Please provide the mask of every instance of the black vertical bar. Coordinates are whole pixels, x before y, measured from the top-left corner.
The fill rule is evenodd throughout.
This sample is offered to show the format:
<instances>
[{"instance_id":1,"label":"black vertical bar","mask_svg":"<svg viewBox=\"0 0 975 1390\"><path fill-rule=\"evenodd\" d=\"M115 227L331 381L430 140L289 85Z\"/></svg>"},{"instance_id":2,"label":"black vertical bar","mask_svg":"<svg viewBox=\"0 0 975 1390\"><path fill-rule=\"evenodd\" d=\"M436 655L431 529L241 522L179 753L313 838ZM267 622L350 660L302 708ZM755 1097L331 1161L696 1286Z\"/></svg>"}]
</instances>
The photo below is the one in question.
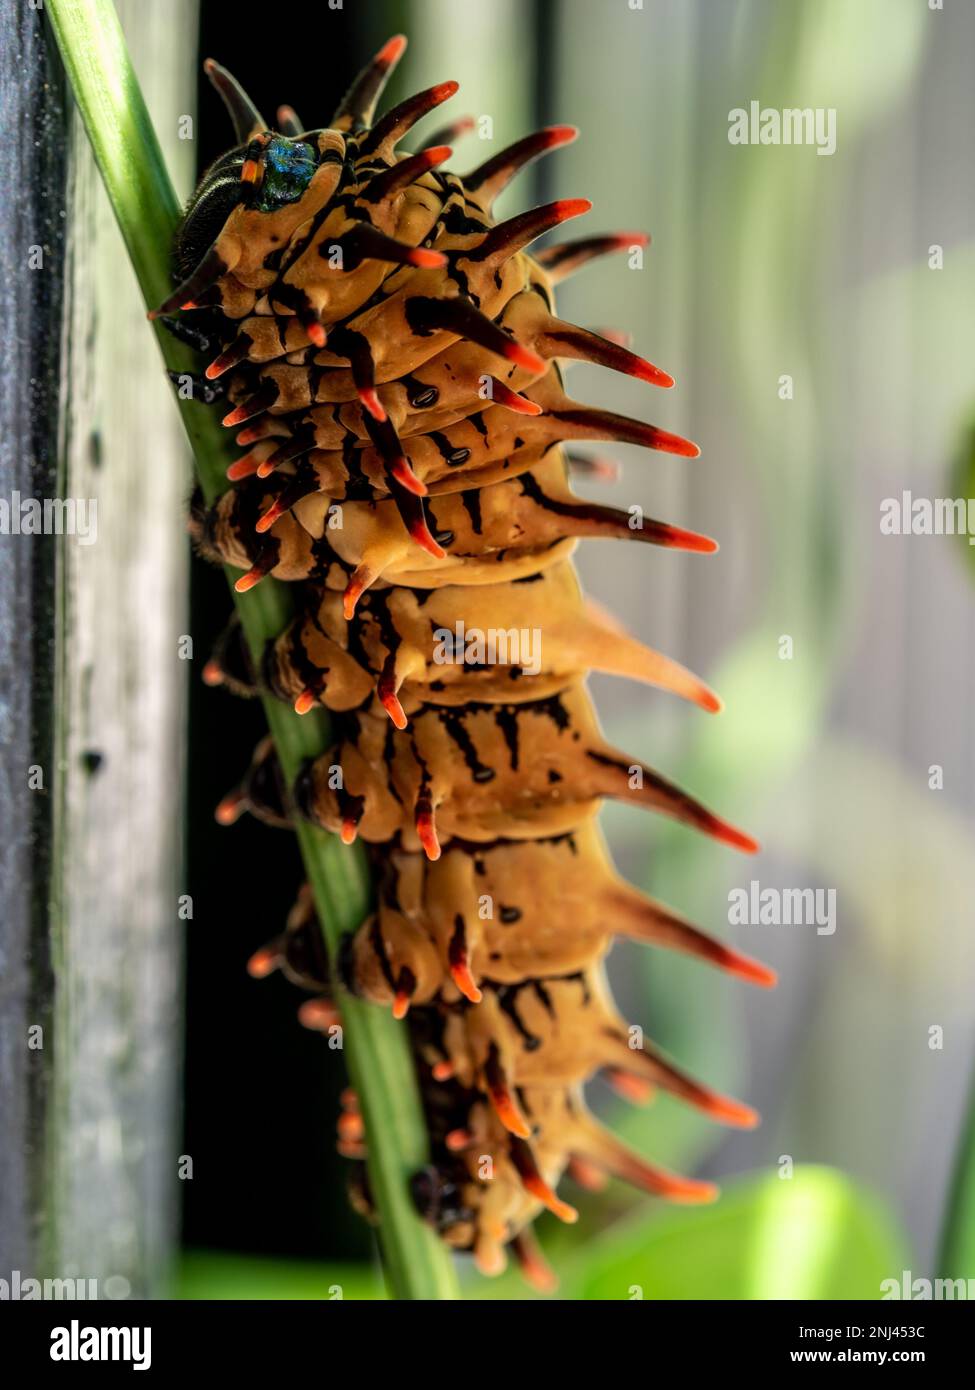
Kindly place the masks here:
<instances>
[{"instance_id":1,"label":"black vertical bar","mask_svg":"<svg viewBox=\"0 0 975 1390\"><path fill-rule=\"evenodd\" d=\"M534 96L533 128L539 128L565 118L554 112L555 67L559 37L562 31L556 12L555 0L533 0L532 33L533 61L532 88ZM553 197L554 179L552 159L541 159L533 165L534 201L539 204L550 201Z\"/></svg>"}]
</instances>

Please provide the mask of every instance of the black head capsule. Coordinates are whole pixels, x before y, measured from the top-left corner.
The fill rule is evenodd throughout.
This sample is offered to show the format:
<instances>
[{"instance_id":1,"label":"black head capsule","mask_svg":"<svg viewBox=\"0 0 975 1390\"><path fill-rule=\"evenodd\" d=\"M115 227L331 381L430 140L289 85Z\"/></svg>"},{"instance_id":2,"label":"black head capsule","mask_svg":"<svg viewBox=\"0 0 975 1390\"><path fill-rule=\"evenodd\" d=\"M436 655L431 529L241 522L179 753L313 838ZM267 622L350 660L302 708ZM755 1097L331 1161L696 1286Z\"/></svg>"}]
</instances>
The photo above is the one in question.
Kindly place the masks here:
<instances>
[{"instance_id":1,"label":"black head capsule","mask_svg":"<svg viewBox=\"0 0 975 1390\"><path fill-rule=\"evenodd\" d=\"M310 144L284 136L269 134L261 152L260 160L262 174L253 206L260 212L272 212L300 199L306 190L317 168L317 152Z\"/></svg>"}]
</instances>

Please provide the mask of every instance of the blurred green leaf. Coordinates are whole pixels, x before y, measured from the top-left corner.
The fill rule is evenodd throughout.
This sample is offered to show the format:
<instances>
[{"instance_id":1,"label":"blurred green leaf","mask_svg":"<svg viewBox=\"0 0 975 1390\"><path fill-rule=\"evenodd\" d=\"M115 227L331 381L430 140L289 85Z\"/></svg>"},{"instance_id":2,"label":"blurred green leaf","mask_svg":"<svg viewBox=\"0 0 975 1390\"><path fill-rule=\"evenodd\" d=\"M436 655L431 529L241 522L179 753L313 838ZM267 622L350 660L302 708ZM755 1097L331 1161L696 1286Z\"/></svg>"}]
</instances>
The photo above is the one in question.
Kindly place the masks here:
<instances>
[{"instance_id":1,"label":"blurred green leaf","mask_svg":"<svg viewBox=\"0 0 975 1390\"><path fill-rule=\"evenodd\" d=\"M637 1287L645 1300L880 1299L882 1281L911 1266L906 1241L891 1215L871 1193L839 1171L822 1166L797 1167L791 1180L769 1173L726 1188L720 1203L706 1208L668 1210L612 1232L590 1247L574 1278L564 1280L562 1297L601 1300L633 1298Z\"/></svg>"},{"instance_id":2,"label":"blurred green leaf","mask_svg":"<svg viewBox=\"0 0 975 1390\"><path fill-rule=\"evenodd\" d=\"M973 1084L967 1120L960 1139L951 1191L946 1212L940 1257L939 1274L946 1278L971 1278L975 1269L975 1084Z\"/></svg>"},{"instance_id":3,"label":"blurred green leaf","mask_svg":"<svg viewBox=\"0 0 975 1390\"><path fill-rule=\"evenodd\" d=\"M970 421L962 433L956 449L954 461L951 467L952 487L952 495L967 498L975 497L975 421ZM959 544L968 564L975 564L975 548L972 547L968 536L963 534L959 538Z\"/></svg>"}]
</instances>

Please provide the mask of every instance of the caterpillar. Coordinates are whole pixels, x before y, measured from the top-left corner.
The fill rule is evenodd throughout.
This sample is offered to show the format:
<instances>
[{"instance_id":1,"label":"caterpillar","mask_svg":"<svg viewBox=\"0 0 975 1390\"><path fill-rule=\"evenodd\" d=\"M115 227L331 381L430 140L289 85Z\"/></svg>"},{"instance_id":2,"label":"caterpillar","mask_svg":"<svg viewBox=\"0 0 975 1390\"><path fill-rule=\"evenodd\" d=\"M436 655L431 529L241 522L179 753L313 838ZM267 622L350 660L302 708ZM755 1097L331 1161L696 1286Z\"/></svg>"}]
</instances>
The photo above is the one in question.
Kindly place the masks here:
<instances>
[{"instance_id":1,"label":"caterpillar","mask_svg":"<svg viewBox=\"0 0 975 1390\"><path fill-rule=\"evenodd\" d=\"M698 446L661 428L574 401L564 390L561 362L581 358L665 389L674 379L617 342L558 319L553 288L596 257L648 241L635 232L590 236L529 253L533 241L590 208L584 199L563 199L495 222L493 201L523 167L575 139L575 128L555 125L521 139L462 177L445 168L463 121L405 152L413 127L458 90L444 81L375 116L382 90L407 41L394 37L356 77L327 127L308 129L284 106L271 127L226 69L204 64L233 121L236 144L204 173L174 240L175 289L153 315L210 356L196 395L221 409L243 452L228 470L230 488L211 507L194 498L189 528L203 556L239 568L238 591L273 577L294 585L297 615L255 664L231 623L203 675L241 695L269 691L304 713L321 703L331 712L336 743L287 788L269 738L258 746L245 777L216 812L228 824L245 810L281 828L297 813L351 842L361 837L373 863L377 907L330 962L309 892L303 888L282 935L250 959L255 977L279 968L311 994L300 1015L310 1027L330 1027L341 1006L330 981L392 1012L409 1031L430 1139L430 1162L412 1183L417 1206L453 1249L471 1251L481 1272L497 1274L511 1249L530 1282L551 1285L530 1226L544 1208L571 1222L577 1214L557 1190L565 1172L587 1187L613 1176L676 1202L711 1201L714 1184L670 1174L629 1149L586 1110L583 1087L599 1071L630 1099L664 1089L723 1124L752 1126L756 1112L691 1078L617 1014L602 963L616 936L682 952L756 985L771 986L775 975L628 885L615 870L596 819L603 800L614 797L666 815L747 853L757 843L653 769L605 743L585 683L591 670L654 685L716 714L721 702L700 678L627 634L583 595L570 557L583 538L634 541L706 554L717 549L710 537L577 498L570 481L582 467L565 448L575 440L618 440L691 459ZM340 1152L354 1160L353 1203L370 1215L362 1120L349 1092L338 1125Z\"/></svg>"}]
</instances>

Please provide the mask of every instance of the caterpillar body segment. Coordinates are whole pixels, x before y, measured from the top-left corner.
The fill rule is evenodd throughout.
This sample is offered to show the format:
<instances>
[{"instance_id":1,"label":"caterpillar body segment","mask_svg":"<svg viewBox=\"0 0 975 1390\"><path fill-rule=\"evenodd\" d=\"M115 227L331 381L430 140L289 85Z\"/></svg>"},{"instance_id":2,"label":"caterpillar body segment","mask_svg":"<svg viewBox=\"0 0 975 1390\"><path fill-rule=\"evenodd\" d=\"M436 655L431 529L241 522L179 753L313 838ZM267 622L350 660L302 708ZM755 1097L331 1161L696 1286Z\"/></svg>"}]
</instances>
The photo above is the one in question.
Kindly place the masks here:
<instances>
[{"instance_id":1,"label":"caterpillar body segment","mask_svg":"<svg viewBox=\"0 0 975 1390\"><path fill-rule=\"evenodd\" d=\"M342 800L352 795L362 804L358 832L372 844L399 838L408 848L416 848L411 829L419 799L428 799L440 842L454 838L475 842L545 838L571 831L595 813L601 799L608 796L660 812L748 852L756 844L650 768L607 745L600 734L586 690L578 683L543 698L515 703L474 700L452 707L426 706L414 712L403 730L390 729L387 721L369 714L350 713L343 722L349 730L344 740L309 767L298 792L304 814L326 829L338 830Z\"/></svg>"},{"instance_id":2,"label":"caterpillar body segment","mask_svg":"<svg viewBox=\"0 0 975 1390\"><path fill-rule=\"evenodd\" d=\"M556 1191L567 1167L593 1185L600 1172L618 1176L650 1193L683 1202L713 1201L715 1186L676 1176L644 1160L596 1123L582 1101L582 1082L600 1067L618 1065L624 1048L623 1064L723 1123L749 1127L756 1119L753 1111L697 1085L647 1044L631 1048L597 970L489 990L475 1009L460 1001L411 1008L408 1021L418 1063L431 1140L432 1164L414 1177L414 1190L421 1208L454 1247L471 1250L486 1273L504 1266L501 1247L512 1240L520 1224L547 1208L564 1220L574 1220L574 1210ZM299 900L284 937L252 958L251 973L262 975L279 964L297 984L327 991L320 936L308 896ZM558 1029L580 1029L596 1038L584 1056L559 1044ZM350 982L357 970L354 956L347 954L342 968ZM614 1037L602 1046L593 1025L605 1024ZM335 1018L331 1011L316 1011L311 1027ZM358 935L377 935L376 923L367 923ZM365 1206L364 1177L359 1175L359 1200ZM352 1156L365 1157L360 1143ZM340 1122L340 1136L348 1134L348 1126ZM559 998L543 1002L551 990Z\"/></svg>"},{"instance_id":3,"label":"caterpillar body segment","mask_svg":"<svg viewBox=\"0 0 975 1390\"><path fill-rule=\"evenodd\" d=\"M371 590L360 598L351 619L344 616L351 605L327 590L310 616L300 622L277 642L273 659L277 692L286 698L300 686L317 643L323 640L353 654L361 667L374 677L381 701L385 690L436 704L457 703L457 698L521 704L559 691L592 669L665 688L713 713L722 707L714 692L679 664L641 644L585 602L574 569L563 560L549 568L498 585L445 586L431 591L400 586ZM332 703L328 681L320 689L324 704Z\"/></svg>"},{"instance_id":4,"label":"caterpillar body segment","mask_svg":"<svg viewBox=\"0 0 975 1390\"><path fill-rule=\"evenodd\" d=\"M350 610L367 587L397 584L410 588L478 585L534 575L568 557L578 538L630 540L710 554L718 547L709 537L623 510L574 498L567 484L567 467L559 450L550 450L542 461L522 475L486 487L430 496L426 502L428 525L445 553L439 560L415 545L394 501L342 501L314 491L266 522L270 510L290 485L294 472L276 476L263 490L256 484L226 492L209 515L202 514L193 525L198 543L207 555L243 569L250 569L267 546L276 552L270 575L289 580L313 578L350 593ZM253 447L250 457L256 471L276 446L265 439Z\"/></svg>"},{"instance_id":5,"label":"caterpillar body segment","mask_svg":"<svg viewBox=\"0 0 975 1390\"><path fill-rule=\"evenodd\" d=\"M457 421L436 417L436 427L410 435L401 435L378 394L369 394L376 412L363 417L364 438L356 434L350 409L332 404L300 409L289 433L271 412L282 393L278 378L266 372L260 384L227 382L226 395L235 407L224 416L225 426L249 425L237 438L241 444L276 440L278 448L244 456L234 467L235 475L255 462L262 477L300 459L290 479L286 510L317 491L334 500L395 498L405 468L394 474L393 465L404 459L417 496L461 492L514 478L531 470L553 446L570 441L618 441L694 459L698 447L676 434L621 415L580 405L564 394L551 375L520 392L503 393L503 404L475 397L481 407ZM491 393L499 392L491 377Z\"/></svg>"},{"instance_id":6,"label":"caterpillar body segment","mask_svg":"<svg viewBox=\"0 0 975 1390\"><path fill-rule=\"evenodd\" d=\"M240 570L240 592L270 577L295 585L296 618L253 664L233 624L204 670L204 680L243 695L269 691L304 713L319 702L332 712L335 744L287 788L269 739L216 813L227 824L246 810L278 828L303 815L349 842L361 837L373 863L377 901L333 965L345 989L394 1014L409 1031L430 1138L431 1161L412 1180L417 1206L454 1249L470 1250L483 1273L498 1273L511 1252L536 1286L553 1284L529 1229L541 1210L576 1219L560 1186L566 1174L588 1187L616 1177L672 1201L712 1201L714 1186L661 1171L601 1127L586 1109L582 1088L597 1071L633 1100L666 1090L720 1123L752 1125L755 1112L690 1077L617 1015L602 964L617 935L686 953L753 984L773 985L775 975L632 888L615 871L595 819L606 797L654 810L747 853L757 844L644 763L610 746L601 733L584 682L594 670L654 685L714 714L721 701L699 677L633 638L582 594L570 557L583 539L628 540L705 554L717 549L710 537L574 495L573 477L612 478L611 460L565 454L570 443L624 442L693 460L698 446L668 429L575 401L563 387L563 365L584 360L666 390L674 378L611 333L581 328L558 317L553 287L597 256L647 245L645 233L599 233L535 249L536 239L590 210L586 199L562 198L496 223L493 201L525 165L577 138L573 126L549 126L492 155L464 177L451 171L452 144L471 124L463 119L424 140L412 128L455 94L457 83L441 81L376 118L384 83L406 46L397 35L359 73L327 127L309 129L284 105L272 130L231 74L209 59L205 69L229 109L236 144L206 172L175 238L173 293L152 313L202 352L198 397L217 406L241 450L216 505L192 504L190 530L202 554ZM303 891L281 937L250 958L256 979L278 968L311 993L299 1016L312 1029L332 1028L342 1012L309 892ZM339 1150L354 1162L353 1204L370 1214L363 1119L348 1093L339 1122Z\"/></svg>"},{"instance_id":7,"label":"caterpillar body segment","mask_svg":"<svg viewBox=\"0 0 975 1390\"><path fill-rule=\"evenodd\" d=\"M394 995L387 982L408 970L417 981L412 999L427 1004L449 985L452 948L462 939L475 984L518 985L536 978L575 975L600 962L617 936L689 954L751 983L767 986L776 982L773 972L699 931L678 914L640 893L616 874L596 822L590 818L571 833L544 839L446 847L437 862L396 848L386 856L379 881L378 934L363 926L348 945L349 980L356 992L376 1003L391 1006Z\"/></svg>"}]
</instances>

